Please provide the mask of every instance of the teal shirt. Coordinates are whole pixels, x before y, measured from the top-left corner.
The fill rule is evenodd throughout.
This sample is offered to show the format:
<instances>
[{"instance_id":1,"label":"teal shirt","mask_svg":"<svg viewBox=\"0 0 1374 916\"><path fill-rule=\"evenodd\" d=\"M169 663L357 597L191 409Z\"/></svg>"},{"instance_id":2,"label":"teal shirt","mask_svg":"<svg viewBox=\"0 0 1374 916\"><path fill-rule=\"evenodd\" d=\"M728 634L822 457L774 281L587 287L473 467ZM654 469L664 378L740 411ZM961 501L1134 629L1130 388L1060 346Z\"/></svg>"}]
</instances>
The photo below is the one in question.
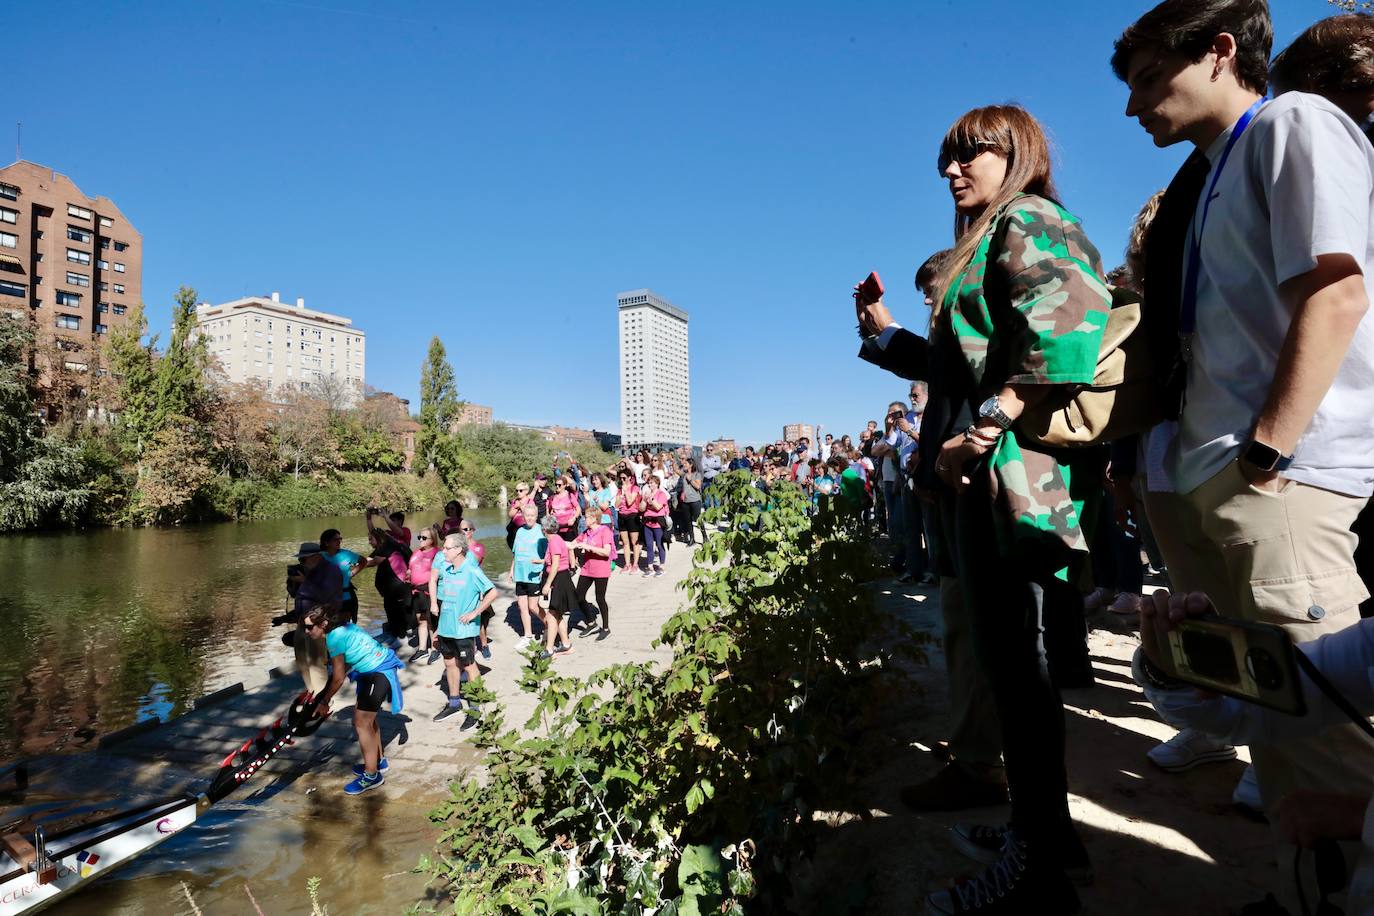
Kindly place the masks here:
<instances>
[{"instance_id":1,"label":"teal shirt","mask_svg":"<svg viewBox=\"0 0 1374 916\"><path fill-rule=\"evenodd\" d=\"M470 622L460 620L464 615L471 614L479 605L486 594L495 587L476 563L473 554L468 554L468 561L455 568L441 553L435 558L432 569L438 572L436 596L442 603L440 618L437 635L453 639L471 638L478 636L480 629L480 615L474 616Z\"/></svg>"},{"instance_id":2,"label":"teal shirt","mask_svg":"<svg viewBox=\"0 0 1374 916\"><path fill-rule=\"evenodd\" d=\"M363 558L358 554L347 549L342 548L332 556L326 555L330 561L334 562L340 569L343 575L343 586L342 595L345 600L352 596L353 592L351 580L351 572L352 566L360 562Z\"/></svg>"},{"instance_id":3,"label":"teal shirt","mask_svg":"<svg viewBox=\"0 0 1374 916\"><path fill-rule=\"evenodd\" d=\"M384 664L391 653L367 633L355 624L350 623L328 631L325 638L327 653L330 658L342 655L347 665L357 674L367 674L378 670Z\"/></svg>"},{"instance_id":4,"label":"teal shirt","mask_svg":"<svg viewBox=\"0 0 1374 916\"><path fill-rule=\"evenodd\" d=\"M514 561L513 568L513 581L527 583L539 583L544 566L531 561L543 560L547 552L548 542L541 528L536 527L521 527L516 533L512 548Z\"/></svg>"}]
</instances>

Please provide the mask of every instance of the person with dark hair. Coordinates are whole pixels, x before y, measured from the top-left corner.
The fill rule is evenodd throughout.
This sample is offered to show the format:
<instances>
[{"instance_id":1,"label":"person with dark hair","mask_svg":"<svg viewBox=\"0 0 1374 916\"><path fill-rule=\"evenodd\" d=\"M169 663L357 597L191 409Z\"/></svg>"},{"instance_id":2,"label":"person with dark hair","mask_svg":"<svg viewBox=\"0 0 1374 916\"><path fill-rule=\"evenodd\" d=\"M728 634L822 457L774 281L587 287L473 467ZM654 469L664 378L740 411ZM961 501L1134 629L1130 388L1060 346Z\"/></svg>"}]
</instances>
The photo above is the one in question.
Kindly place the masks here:
<instances>
[{"instance_id":1,"label":"person with dark hair","mask_svg":"<svg viewBox=\"0 0 1374 916\"><path fill-rule=\"evenodd\" d=\"M1321 95L1337 106L1359 125L1366 137L1374 141L1374 15L1353 13L1323 19L1307 29L1274 59L1271 68L1271 79L1275 95L1294 90Z\"/></svg>"},{"instance_id":2,"label":"person with dark hair","mask_svg":"<svg viewBox=\"0 0 1374 916\"><path fill-rule=\"evenodd\" d=\"M433 562L438 553L442 539L438 532L438 526L432 525L420 530L418 537L418 546L409 558L406 581L410 587L411 610L415 619L416 633L414 644L417 649L410 661L434 654L426 663L432 663L439 655L433 644L432 628L437 626L437 618L430 618L429 580Z\"/></svg>"},{"instance_id":3,"label":"person with dark hair","mask_svg":"<svg viewBox=\"0 0 1374 916\"><path fill-rule=\"evenodd\" d=\"M545 659L574 652L568 633L571 611L580 607L573 578L571 554L568 542L560 533L561 527L556 516L548 515L539 521L547 544L545 568L541 595L548 606L545 634L545 647L541 654Z\"/></svg>"},{"instance_id":4,"label":"person with dark hair","mask_svg":"<svg viewBox=\"0 0 1374 916\"><path fill-rule=\"evenodd\" d=\"M1137 119L1159 147L1190 142L1199 179L1171 184L1146 239L1147 314L1170 310L1172 290L1180 291L1172 350L1161 364L1177 368L1171 394L1179 425L1163 466L1171 492L1146 492L1145 507L1177 592L1206 591L1222 615L1283 626L1298 643L1356 624L1359 603L1369 595L1355 568L1352 524L1374 490L1374 417L1368 407L1369 379L1374 376L1374 325L1367 317L1374 275L1374 149L1346 115L1320 96L1295 91L1264 101L1272 32L1267 5L1259 0L1166 0L1125 31L1118 43L1112 66L1130 90L1125 115ZM1310 738L1251 748L1261 802L1272 821L1282 798L1298 790L1367 790L1374 750L1353 724Z\"/></svg>"},{"instance_id":5,"label":"person with dark hair","mask_svg":"<svg viewBox=\"0 0 1374 916\"><path fill-rule=\"evenodd\" d=\"M439 537L445 537L460 530L464 514L463 504L456 500L451 500L444 505L445 518L437 525Z\"/></svg>"},{"instance_id":6,"label":"person with dark hair","mask_svg":"<svg viewBox=\"0 0 1374 916\"><path fill-rule=\"evenodd\" d=\"M366 567L363 556L342 547L343 539L340 530L331 528L321 533L319 542L323 555L341 571L343 585L341 607L355 623L358 616L358 599L352 581L353 574Z\"/></svg>"},{"instance_id":7,"label":"person with dark hair","mask_svg":"<svg viewBox=\"0 0 1374 916\"><path fill-rule=\"evenodd\" d=\"M388 763L381 754L382 746L377 714L383 703L390 702L393 713L398 714L403 710L403 692L396 672L404 666L394 652L380 644L350 620L348 615L335 605L315 605L304 617L305 630L312 639L322 639L329 659L331 673L328 683L318 696L317 716L326 717L330 712L329 704L347 679L355 681L357 692L353 721L363 758L362 764L353 766L354 779L345 785L345 794L357 795L383 784Z\"/></svg>"},{"instance_id":8,"label":"person with dark hair","mask_svg":"<svg viewBox=\"0 0 1374 916\"><path fill-rule=\"evenodd\" d=\"M402 545L389 530L376 523L376 520L386 520L386 516L379 511L369 510L367 516L369 528L369 542L373 549L371 555L360 565L377 569L373 583L382 601L386 619L381 639L393 649L399 648L409 629L409 611L412 599L410 588L407 584L408 566L411 553L408 541Z\"/></svg>"}]
</instances>

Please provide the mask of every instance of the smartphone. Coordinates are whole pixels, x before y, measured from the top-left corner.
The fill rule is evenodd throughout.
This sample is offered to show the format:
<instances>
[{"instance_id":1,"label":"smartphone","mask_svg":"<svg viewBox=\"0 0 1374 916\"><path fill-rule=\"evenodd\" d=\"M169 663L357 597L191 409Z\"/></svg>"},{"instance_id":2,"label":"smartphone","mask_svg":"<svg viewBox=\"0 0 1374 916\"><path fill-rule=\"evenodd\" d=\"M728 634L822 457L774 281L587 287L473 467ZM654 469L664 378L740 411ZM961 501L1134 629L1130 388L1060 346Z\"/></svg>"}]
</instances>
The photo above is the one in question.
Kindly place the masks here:
<instances>
[{"instance_id":1,"label":"smartphone","mask_svg":"<svg viewBox=\"0 0 1374 916\"><path fill-rule=\"evenodd\" d=\"M857 292L857 297L860 303L870 303L878 301L884 295L884 287L878 274L875 270L869 274L859 286Z\"/></svg>"},{"instance_id":2,"label":"smartphone","mask_svg":"<svg viewBox=\"0 0 1374 916\"><path fill-rule=\"evenodd\" d=\"M1292 639L1282 627L1216 616L1187 619L1169 633L1170 660L1174 669L1168 673L1186 682L1292 715L1305 715L1306 707Z\"/></svg>"}]
</instances>

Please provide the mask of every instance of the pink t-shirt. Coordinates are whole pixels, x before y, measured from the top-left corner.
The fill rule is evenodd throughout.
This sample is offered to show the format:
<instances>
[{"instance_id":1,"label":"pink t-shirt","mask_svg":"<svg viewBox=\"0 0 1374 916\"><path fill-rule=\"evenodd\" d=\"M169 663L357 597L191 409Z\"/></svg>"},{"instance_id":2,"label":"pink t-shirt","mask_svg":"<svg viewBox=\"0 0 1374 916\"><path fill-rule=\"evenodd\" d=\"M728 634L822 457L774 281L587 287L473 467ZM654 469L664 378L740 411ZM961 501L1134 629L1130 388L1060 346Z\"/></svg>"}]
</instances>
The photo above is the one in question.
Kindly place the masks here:
<instances>
[{"instance_id":1,"label":"pink t-shirt","mask_svg":"<svg viewBox=\"0 0 1374 916\"><path fill-rule=\"evenodd\" d=\"M638 514L641 510L640 489L632 484L621 489L617 497L617 505L619 513L629 515Z\"/></svg>"},{"instance_id":2,"label":"pink t-shirt","mask_svg":"<svg viewBox=\"0 0 1374 916\"><path fill-rule=\"evenodd\" d=\"M553 570L554 557L558 559L558 572L568 571L571 567L568 543L556 533L547 536L548 546L545 562L545 569Z\"/></svg>"},{"instance_id":3,"label":"pink t-shirt","mask_svg":"<svg viewBox=\"0 0 1374 916\"><path fill-rule=\"evenodd\" d=\"M576 517L580 507L577 497L564 491L557 494L550 500L549 507L557 520L560 527L565 527L571 524Z\"/></svg>"},{"instance_id":4,"label":"pink t-shirt","mask_svg":"<svg viewBox=\"0 0 1374 916\"><path fill-rule=\"evenodd\" d=\"M437 548L416 550L412 555L409 562L410 582L413 589L418 590L423 587L427 588L431 572L432 563L438 552Z\"/></svg>"},{"instance_id":5,"label":"pink t-shirt","mask_svg":"<svg viewBox=\"0 0 1374 916\"><path fill-rule=\"evenodd\" d=\"M597 547L608 547L612 549L611 557L601 557L586 553L581 553L581 575L591 578L608 578L611 574L611 559L614 555L614 541L611 529L608 525L600 524L581 533L576 539L575 544L587 544Z\"/></svg>"},{"instance_id":6,"label":"pink t-shirt","mask_svg":"<svg viewBox=\"0 0 1374 916\"><path fill-rule=\"evenodd\" d=\"M472 540L469 545L469 552L475 556L479 565L484 561L486 551L483 544Z\"/></svg>"},{"instance_id":7,"label":"pink t-shirt","mask_svg":"<svg viewBox=\"0 0 1374 916\"><path fill-rule=\"evenodd\" d=\"M644 499L645 505L643 512L646 522L652 520L660 522L668 513L668 496L664 490L656 489Z\"/></svg>"}]
</instances>

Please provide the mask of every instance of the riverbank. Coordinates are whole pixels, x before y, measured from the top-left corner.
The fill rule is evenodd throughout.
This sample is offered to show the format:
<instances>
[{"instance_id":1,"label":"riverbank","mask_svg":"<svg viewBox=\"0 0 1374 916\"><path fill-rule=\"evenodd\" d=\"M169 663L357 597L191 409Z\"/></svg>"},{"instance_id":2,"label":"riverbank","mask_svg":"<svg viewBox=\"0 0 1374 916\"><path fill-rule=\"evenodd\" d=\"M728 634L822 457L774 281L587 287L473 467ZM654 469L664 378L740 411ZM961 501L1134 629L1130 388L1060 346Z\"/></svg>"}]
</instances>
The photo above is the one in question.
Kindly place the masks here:
<instances>
[{"instance_id":1,"label":"riverbank","mask_svg":"<svg viewBox=\"0 0 1374 916\"><path fill-rule=\"evenodd\" d=\"M412 663L402 673L406 707L399 717L384 711L380 719L390 765L386 786L353 800L340 791L358 751L350 723L353 690L345 687L332 718L314 737L300 740L243 791L212 810L204 822L160 847L149 859L130 866L53 910L57 915L90 912L137 913L186 909L187 891L205 913L251 912L246 888L267 913L310 913L304 882L313 875L322 878L320 901L334 912L393 913L424 897L427 878L409 873L421 857L434 852L440 834L427 815L447 797L450 781L466 778L481 759L457 721L431 722L445 698L436 685L444 666ZM86 754L50 756L36 760L27 792L0 795L8 804L0 823L29 812L97 808L110 798L129 803L204 782L228 749L278 713L299 687L288 648L268 643L206 680L206 691L245 681L245 692L118 743ZM557 671L581 678L613 663L667 659L669 650L652 645L682 598L675 585L690 569L691 554L675 544L662 579L616 573L608 589L613 635L604 641L574 639L575 653L556 659ZM537 701L518 686L528 662L517 652L513 590L489 555L488 569L498 586L492 660L482 661L484 685L502 700L508 725L522 725ZM382 618L365 595L362 619L376 627ZM268 679L267 664L284 666L284 677Z\"/></svg>"}]
</instances>

